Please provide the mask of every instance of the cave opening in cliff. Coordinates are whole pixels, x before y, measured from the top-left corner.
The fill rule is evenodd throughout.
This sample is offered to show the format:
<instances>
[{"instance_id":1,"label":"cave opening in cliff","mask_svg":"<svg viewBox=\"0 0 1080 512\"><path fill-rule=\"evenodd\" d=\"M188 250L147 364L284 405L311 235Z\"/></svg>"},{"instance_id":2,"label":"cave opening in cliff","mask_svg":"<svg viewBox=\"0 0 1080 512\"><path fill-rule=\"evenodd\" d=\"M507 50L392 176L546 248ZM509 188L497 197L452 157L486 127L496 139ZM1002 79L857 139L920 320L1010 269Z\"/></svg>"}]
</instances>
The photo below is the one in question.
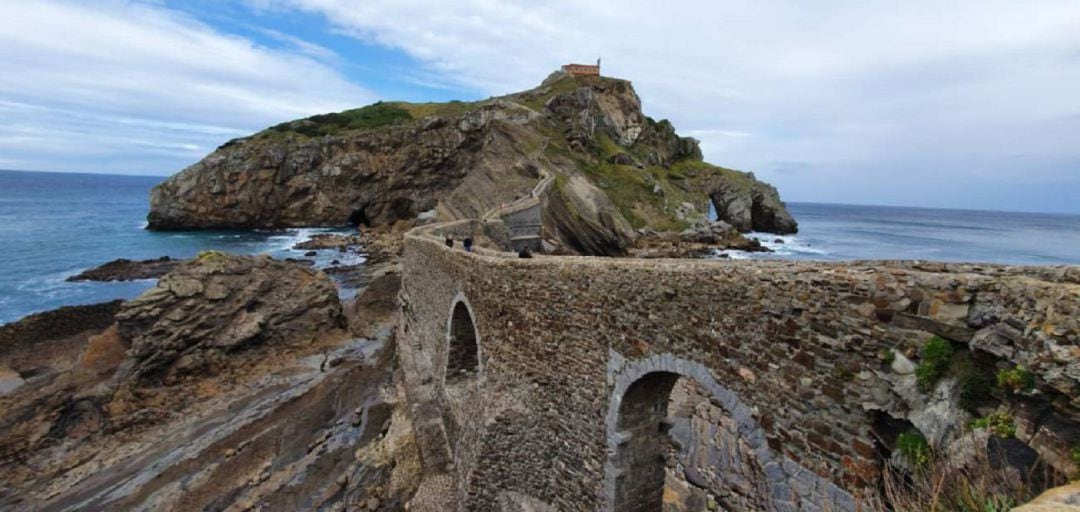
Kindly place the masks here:
<instances>
[{"instance_id":1,"label":"cave opening in cliff","mask_svg":"<svg viewBox=\"0 0 1080 512\"><path fill-rule=\"evenodd\" d=\"M467 305L462 301L457 301L453 309L450 320L446 376L447 383L459 382L477 375L479 364L479 349L476 330L472 315Z\"/></svg>"},{"instance_id":2,"label":"cave opening in cliff","mask_svg":"<svg viewBox=\"0 0 1080 512\"><path fill-rule=\"evenodd\" d=\"M347 221L349 225L356 227L370 227L371 223L363 208L356 208L351 213Z\"/></svg>"},{"instance_id":3,"label":"cave opening in cliff","mask_svg":"<svg viewBox=\"0 0 1080 512\"><path fill-rule=\"evenodd\" d=\"M665 470L669 441L667 416L671 392L680 378L679 374L667 372L654 372L643 376L628 387L619 405L617 428L620 439L613 460L617 468L615 484L614 510L633 512L654 512L662 510L665 481Z\"/></svg>"}]
</instances>

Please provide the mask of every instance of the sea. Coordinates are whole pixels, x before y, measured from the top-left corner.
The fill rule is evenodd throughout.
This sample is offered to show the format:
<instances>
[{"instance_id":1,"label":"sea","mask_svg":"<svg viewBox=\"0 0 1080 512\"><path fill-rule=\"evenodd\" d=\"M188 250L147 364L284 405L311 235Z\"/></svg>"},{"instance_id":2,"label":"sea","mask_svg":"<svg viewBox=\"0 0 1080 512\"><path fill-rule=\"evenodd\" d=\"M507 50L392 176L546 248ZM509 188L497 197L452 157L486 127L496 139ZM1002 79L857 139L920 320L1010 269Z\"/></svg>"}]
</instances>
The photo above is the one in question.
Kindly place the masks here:
<instances>
[{"instance_id":1,"label":"sea","mask_svg":"<svg viewBox=\"0 0 1080 512\"><path fill-rule=\"evenodd\" d=\"M65 306L133 298L155 285L154 279L123 282L69 282L65 279L88 269L119 258L138 260L162 257L190 258L205 250L217 250L247 254L268 254L277 258L302 258L306 251L291 248L318 233L348 232L342 229L316 228L274 230L148 231L146 219L150 189L164 177L10 171L0 170L0 283L0 324L11 322L29 314ZM326 267L336 258L341 265L361 264L365 255L326 249L313 258L317 267ZM342 289L345 298L355 290Z\"/></svg>"},{"instance_id":2,"label":"sea","mask_svg":"<svg viewBox=\"0 0 1080 512\"><path fill-rule=\"evenodd\" d=\"M115 175L8 171L0 172L0 325L30 314L67 305L87 304L121 298L133 298L153 286L154 280L106 283L65 281L69 277L117 258L146 259L168 256L176 258L192 257L207 249L250 254L269 254L277 258L302 257L304 252L291 247L317 233L345 231L325 228L158 232L145 229L149 190L165 178ZM1017 264L1080 264L1080 216L1070 215L804 203L788 203L789 210L799 223L798 235L751 234L774 252L752 253L724 251L728 258L747 258L819 260L896 259L991 262ZM314 259L322 268L343 257L333 250L320 252ZM364 255L351 255L340 264L362 264Z\"/></svg>"}]
</instances>

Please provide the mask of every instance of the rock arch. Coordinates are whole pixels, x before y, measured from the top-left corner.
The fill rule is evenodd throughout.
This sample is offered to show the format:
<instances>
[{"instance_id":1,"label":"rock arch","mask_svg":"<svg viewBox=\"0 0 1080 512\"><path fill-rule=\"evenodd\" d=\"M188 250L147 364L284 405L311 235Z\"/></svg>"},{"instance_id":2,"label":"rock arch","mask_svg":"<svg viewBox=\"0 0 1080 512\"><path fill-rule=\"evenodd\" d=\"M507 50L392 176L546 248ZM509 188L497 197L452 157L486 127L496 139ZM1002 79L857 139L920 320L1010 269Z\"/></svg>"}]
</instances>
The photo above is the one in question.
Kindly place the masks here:
<instances>
[{"instance_id":1,"label":"rock arch","mask_svg":"<svg viewBox=\"0 0 1080 512\"><path fill-rule=\"evenodd\" d=\"M471 306L463 294L459 293L453 300L447 326L447 350L444 380L449 386L478 376L480 372L480 337L476 328L475 319Z\"/></svg>"},{"instance_id":2,"label":"rock arch","mask_svg":"<svg viewBox=\"0 0 1080 512\"><path fill-rule=\"evenodd\" d=\"M681 378L690 379L709 392L713 399L734 421L740 438L752 452L758 464L779 466L765 442L765 433L752 417L750 409L731 391L719 384L704 365L665 354L630 362L613 352L613 362L609 368L609 378L613 388L606 420L608 459L605 469L605 498L607 510L647 511L651 512L661 510L664 481L664 455L663 442L667 437L667 409L672 390Z\"/></svg>"}]
</instances>

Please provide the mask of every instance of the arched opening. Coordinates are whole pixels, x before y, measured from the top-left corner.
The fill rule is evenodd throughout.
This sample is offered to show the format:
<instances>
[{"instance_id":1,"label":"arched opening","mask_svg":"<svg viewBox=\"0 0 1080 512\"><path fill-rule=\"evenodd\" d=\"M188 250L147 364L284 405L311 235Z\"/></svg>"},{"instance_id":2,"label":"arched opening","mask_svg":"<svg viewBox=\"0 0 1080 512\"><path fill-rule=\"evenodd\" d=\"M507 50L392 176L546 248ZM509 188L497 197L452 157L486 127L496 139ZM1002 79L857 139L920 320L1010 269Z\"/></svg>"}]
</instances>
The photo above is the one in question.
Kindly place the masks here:
<instances>
[{"instance_id":1,"label":"arched opening","mask_svg":"<svg viewBox=\"0 0 1080 512\"><path fill-rule=\"evenodd\" d=\"M452 311L450 322L446 373L445 378L447 383L451 384L468 379L476 375L479 369L479 353L478 338L472 315L464 301L457 301Z\"/></svg>"},{"instance_id":2,"label":"arched opening","mask_svg":"<svg viewBox=\"0 0 1080 512\"><path fill-rule=\"evenodd\" d=\"M672 390L679 378L678 374L666 372L654 372L643 376L629 386L623 396L619 406L616 435L618 442L613 462L615 466L615 492L612 510L632 512L656 512L662 510L666 460L669 442L668 431L671 425L667 420L669 400Z\"/></svg>"},{"instance_id":3,"label":"arched opening","mask_svg":"<svg viewBox=\"0 0 1080 512\"><path fill-rule=\"evenodd\" d=\"M749 409L738 400L732 392L719 385L703 365L666 356L659 356L627 365L616 378L612 404L608 414L607 511L654 512L673 510L705 510L711 505L734 510L762 510L768 508L768 482L761 465L771 459L762 430L751 419Z\"/></svg>"}]
</instances>

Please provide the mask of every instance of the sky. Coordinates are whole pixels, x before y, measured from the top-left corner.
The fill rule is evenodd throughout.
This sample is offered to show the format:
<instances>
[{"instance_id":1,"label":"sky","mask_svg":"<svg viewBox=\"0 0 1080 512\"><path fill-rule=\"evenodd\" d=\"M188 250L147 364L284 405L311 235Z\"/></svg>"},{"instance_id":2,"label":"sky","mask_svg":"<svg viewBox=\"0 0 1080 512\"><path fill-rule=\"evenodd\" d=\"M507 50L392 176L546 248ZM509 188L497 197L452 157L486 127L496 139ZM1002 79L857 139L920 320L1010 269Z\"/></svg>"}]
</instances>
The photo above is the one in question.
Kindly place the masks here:
<instances>
[{"instance_id":1,"label":"sky","mask_svg":"<svg viewBox=\"0 0 1080 512\"><path fill-rule=\"evenodd\" d=\"M563 63L602 60L603 74L632 80L649 116L670 119L681 134L698 138L709 162L750 172L778 187L784 200L1080 213L1080 3L1075 0L833 1L728 0L684 1L306 0L69 1L7 0L0 2L0 169L169 175L199 160L223 142L290 119L388 100L427 101L474 100L531 88Z\"/></svg>"}]
</instances>

